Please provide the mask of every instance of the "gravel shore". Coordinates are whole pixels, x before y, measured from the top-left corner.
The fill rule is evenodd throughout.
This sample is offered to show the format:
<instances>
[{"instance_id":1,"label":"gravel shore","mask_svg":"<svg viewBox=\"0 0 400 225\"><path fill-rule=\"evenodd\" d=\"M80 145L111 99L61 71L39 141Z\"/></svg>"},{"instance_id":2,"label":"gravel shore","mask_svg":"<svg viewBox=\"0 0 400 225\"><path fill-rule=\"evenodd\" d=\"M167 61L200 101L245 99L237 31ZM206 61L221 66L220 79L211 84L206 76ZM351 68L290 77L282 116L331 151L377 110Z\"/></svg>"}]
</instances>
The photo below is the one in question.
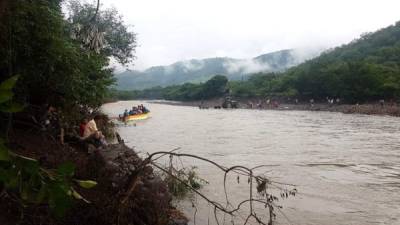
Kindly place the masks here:
<instances>
[{"instance_id":1,"label":"gravel shore","mask_svg":"<svg viewBox=\"0 0 400 225\"><path fill-rule=\"evenodd\" d=\"M260 106L256 104L260 102L258 99L243 99L238 101L238 108L243 109L268 110L295 110L318 111L340 112L342 113L351 114L382 115L396 116L400 116L400 106L394 103L392 104L388 103L382 105L378 103L358 104L336 104L316 103L312 105L308 103L303 103L301 102L297 104L284 103L280 104L267 104L263 101ZM223 99L219 98L220 99L214 99L202 101L187 101L183 102L177 101L152 101L153 103L174 105L199 107L201 105L205 108L211 109L212 108L218 108L222 105ZM252 102L253 106L250 106Z\"/></svg>"}]
</instances>

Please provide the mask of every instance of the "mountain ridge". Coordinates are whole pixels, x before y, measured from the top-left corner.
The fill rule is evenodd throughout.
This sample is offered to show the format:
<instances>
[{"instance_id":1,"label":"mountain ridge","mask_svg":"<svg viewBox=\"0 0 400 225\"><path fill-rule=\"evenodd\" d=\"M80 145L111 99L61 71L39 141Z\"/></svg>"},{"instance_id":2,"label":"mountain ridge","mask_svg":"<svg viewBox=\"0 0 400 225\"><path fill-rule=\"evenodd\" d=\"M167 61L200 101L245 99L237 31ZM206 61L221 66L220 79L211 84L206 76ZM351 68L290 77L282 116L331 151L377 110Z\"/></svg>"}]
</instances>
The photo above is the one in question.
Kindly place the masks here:
<instances>
[{"instance_id":1,"label":"mountain ridge","mask_svg":"<svg viewBox=\"0 0 400 225\"><path fill-rule=\"evenodd\" d=\"M294 49L286 49L260 55L249 59L242 59L227 57L218 57L198 59L192 59L179 61L166 66L153 66L143 71L133 70L125 71L116 75L117 80L116 84L116 88L120 90L139 90L159 86L163 87L172 85L181 84L188 82L197 83L206 81L216 74L225 75L231 80L239 80L247 77L251 74L259 72L280 72L299 64L320 54L323 49L316 49L307 51Z\"/></svg>"}]
</instances>

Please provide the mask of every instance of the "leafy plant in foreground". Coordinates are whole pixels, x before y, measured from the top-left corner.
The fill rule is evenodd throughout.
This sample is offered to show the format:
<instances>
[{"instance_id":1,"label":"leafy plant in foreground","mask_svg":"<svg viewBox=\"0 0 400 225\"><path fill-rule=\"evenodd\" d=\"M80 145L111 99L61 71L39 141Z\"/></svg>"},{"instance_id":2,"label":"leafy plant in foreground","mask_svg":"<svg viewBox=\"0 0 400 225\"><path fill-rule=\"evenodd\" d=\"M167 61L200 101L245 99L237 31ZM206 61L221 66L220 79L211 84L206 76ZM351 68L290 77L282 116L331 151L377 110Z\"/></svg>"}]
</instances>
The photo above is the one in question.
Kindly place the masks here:
<instances>
[{"instance_id":1,"label":"leafy plant in foreground","mask_svg":"<svg viewBox=\"0 0 400 225\"><path fill-rule=\"evenodd\" d=\"M199 177L195 170L196 170L196 167L192 167L188 168L184 168L177 170L173 168L170 170L173 175L179 179L179 180L176 179L168 175L166 179L170 193L175 197L179 199L183 199L184 198L191 192L191 188L195 190L197 190L201 189L204 185L209 183L207 181Z\"/></svg>"},{"instance_id":2,"label":"leafy plant in foreground","mask_svg":"<svg viewBox=\"0 0 400 225\"><path fill-rule=\"evenodd\" d=\"M8 148L4 139L0 137L0 188L7 194L16 198L24 207L30 204L48 204L53 213L57 216L62 216L71 205L73 198L88 202L73 187L78 185L84 188L91 188L95 186L96 182L88 180L84 181L73 179L75 167L72 163L66 163L59 165L57 169L53 170L42 168L37 160L17 154ZM5 81L0 84L0 112L6 112L10 113L19 111L24 107L12 101L13 94L12 89L15 86L18 76L14 76Z\"/></svg>"}]
</instances>

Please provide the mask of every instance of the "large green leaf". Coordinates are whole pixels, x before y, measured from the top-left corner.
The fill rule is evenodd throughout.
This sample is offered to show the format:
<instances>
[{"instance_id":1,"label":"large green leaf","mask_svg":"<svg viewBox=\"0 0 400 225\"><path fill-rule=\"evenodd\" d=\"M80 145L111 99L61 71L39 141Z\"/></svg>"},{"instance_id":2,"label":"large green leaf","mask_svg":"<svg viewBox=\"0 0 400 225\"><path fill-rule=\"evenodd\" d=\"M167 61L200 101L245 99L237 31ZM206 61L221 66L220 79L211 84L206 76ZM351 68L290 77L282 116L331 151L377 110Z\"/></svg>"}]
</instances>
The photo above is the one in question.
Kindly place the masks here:
<instances>
[{"instance_id":1,"label":"large green leaf","mask_svg":"<svg viewBox=\"0 0 400 225\"><path fill-rule=\"evenodd\" d=\"M20 76L16 75L6 80L1 83L0 84L0 90L4 90L8 91L12 89L15 85L19 77Z\"/></svg>"},{"instance_id":2,"label":"large green leaf","mask_svg":"<svg viewBox=\"0 0 400 225\"><path fill-rule=\"evenodd\" d=\"M75 199L81 200L89 204L91 202L89 201L84 198L77 192L72 188L71 187L72 195Z\"/></svg>"},{"instance_id":3,"label":"large green leaf","mask_svg":"<svg viewBox=\"0 0 400 225\"><path fill-rule=\"evenodd\" d=\"M13 92L8 90L0 90L0 103L4 103L11 100L13 96Z\"/></svg>"},{"instance_id":4,"label":"large green leaf","mask_svg":"<svg viewBox=\"0 0 400 225\"><path fill-rule=\"evenodd\" d=\"M97 182L90 180L76 180L77 183L82 187L88 189L95 187L97 184Z\"/></svg>"},{"instance_id":5,"label":"large green leaf","mask_svg":"<svg viewBox=\"0 0 400 225\"><path fill-rule=\"evenodd\" d=\"M7 102L7 103L0 105L0 111L4 112L13 113L22 111L24 109L24 105L17 103L11 102Z\"/></svg>"}]
</instances>

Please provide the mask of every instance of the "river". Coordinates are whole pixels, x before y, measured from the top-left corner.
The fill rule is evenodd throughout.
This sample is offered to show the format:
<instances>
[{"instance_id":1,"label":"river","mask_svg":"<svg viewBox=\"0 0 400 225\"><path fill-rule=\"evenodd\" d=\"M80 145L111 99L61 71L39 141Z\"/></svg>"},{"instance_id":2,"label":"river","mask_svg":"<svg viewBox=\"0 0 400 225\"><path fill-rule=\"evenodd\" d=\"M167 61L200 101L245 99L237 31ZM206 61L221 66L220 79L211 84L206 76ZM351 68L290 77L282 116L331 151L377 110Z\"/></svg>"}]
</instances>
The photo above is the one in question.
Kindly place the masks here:
<instances>
[{"instance_id":1,"label":"river","mask_svg":"<svg viewBox=\"0 0 400 225\"><path fill-rule=\"evenodd\" d=\"M201 110L195 107L177 106L147 102L124 101L104 105L102 110L111 116L115 116L136 104L143 103L151 110L151 118L145 121L138 122L136 126L118 126L118 131L129 147L133 147L143 155L157 151L167 151L180 147L178 152L193 154L207 158L226 166L240 165L251 167L258 165L269 165L261 170L266 176L274 181L296 185L298 193L295 197L280 200L281 210L277 212L277 224L341 225L400 224L400 118L384 116L374 116L325 112L254 110L239 109L235 110L225 110L217 109ZM210 182L201 191L212 198L224 200L222 185L223 174L209 164L193 160L183 159L184 166L197 165L199 175ZM246 189L247 181L243 181L238 185L235 177L228 180L229 197L237 202L248 195ZM212 210L204 201L198 200L199 204L196 220L196 224L215 224ZM180 204L192 222L194 209L187 201ZM234 220L240 221L240 216Z\"/></svg>"}]
</instances>

